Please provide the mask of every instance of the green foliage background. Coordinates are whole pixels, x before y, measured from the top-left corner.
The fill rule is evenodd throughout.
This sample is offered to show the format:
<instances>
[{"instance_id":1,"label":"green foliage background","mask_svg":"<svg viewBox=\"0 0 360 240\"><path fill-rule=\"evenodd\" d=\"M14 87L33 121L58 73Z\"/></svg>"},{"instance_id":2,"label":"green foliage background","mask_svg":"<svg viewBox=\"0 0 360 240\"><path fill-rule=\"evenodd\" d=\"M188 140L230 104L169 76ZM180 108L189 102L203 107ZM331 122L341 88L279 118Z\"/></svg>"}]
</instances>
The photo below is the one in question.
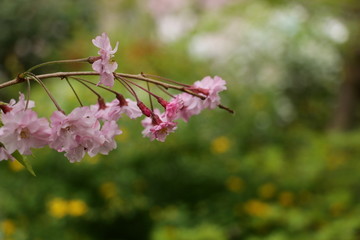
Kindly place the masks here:
<instances>
[{"instance_id":1,"label":"green foliage background","mask_svg":"<svg viewBox=\"0 0 360 240\"><path fill-rule=\"evenodd\" d=\"M349 44L354 28L353 10L358 6L357 2L345 1L340 6L334 1L313 1L311 5L305 1L236 1L214 8L207 8L198 1L171 13L177 16L190 13L197 21L174 40L164 40L158 33L158 25L165 15L153 15L142 1L8 1L0 2L0 82L6 81L35 64L48 60L77 58L97 55L90 39L104 31L108 32L114 45L118 39L120 46L116 56L120 72L131 73L147 72L190 83L209 75L218 75L228 81L228 90L222 94L222 102L236 111L234 116L218 109L194 117L187 123L180 123L177 132L170 135L165 143L155 142L142 138L140 122L122 118L119 124L124 133L118 139L118 148L107 156L86 157L81 163L72 164L61 154L49 149L34 150L34 156L29 158L38 177L32 176L18 165L7 161L0 162L0 239L77 239L228 240L283 240L287 239L344 240L358 239L360 226L359 183L360 133L356 124L349 132L332 132L327 128L335 112L335 103L342 78L346 53L352 51L353 44ZM76 100L63 81L53 79L46 82L62 106L69 111L76 106ZM33 84L31 94L40 116L49 117L54 108L41 88ZM21 85L0 90L2 102L17 96L26 87ZM68 65L43 69L37 72L55 71L90 70L92 66ZM79 93L87 104L96 104L96 98L77 85ZM335 25L339 29L337 33L329 32ZM212 47L201 50L208 41Z\"/></svg>"}]
</instances>

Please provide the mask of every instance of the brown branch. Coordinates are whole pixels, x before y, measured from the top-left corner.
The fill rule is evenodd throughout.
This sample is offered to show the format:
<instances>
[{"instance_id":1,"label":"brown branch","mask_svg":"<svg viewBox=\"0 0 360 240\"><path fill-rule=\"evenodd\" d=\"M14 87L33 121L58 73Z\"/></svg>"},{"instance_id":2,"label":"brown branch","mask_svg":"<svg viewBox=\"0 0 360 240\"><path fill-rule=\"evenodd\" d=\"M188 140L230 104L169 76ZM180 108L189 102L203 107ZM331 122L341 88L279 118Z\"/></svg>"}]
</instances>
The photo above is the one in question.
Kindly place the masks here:
<instances>
[{"instance_id":1,"label":"brown branch","mask_svg":"<svg viewBox=\"0 0 360 240\"><path fill-rule=\"evenodd\" d=\"M54 78L58 77L61 78L73 76L93 75L99 75L99 73L95 72L55 72L57 73L44 74L38 75L34 75L38 78L41 79ZM0 84L0 89L17 84L22 82L26 79L22 78L21 74L15 79L11 80L4 83Z\"/></svg>"},{"instance_id":2,"label":"brown branch","mask_svg":"<svg viewBox=\"0 0 360 240\"><path fill-rule=\"evenodd\" d=\"M116 77L117 76L124 78L136 79L138 80L147 82L164 87L166 89L170 88L175 89L179 91L185 92L194 96L198 97L202 99L205 99L205 97L195 93L190 90L187 89L183 86L178 86L171 84L166 83L145 77L144 76L143 74L130 74L118 73L114 73ZM59 72L47 74L34 75L39 79L58 78L62 78L76 76L95 76L100 74L98 72L88 71L83 71L79 72ZM17 78L4 83L0 84L0 89L14 85L19 83L24 82L25 79L23 77L24 74L20 74ZM234 111L222 105L219 105L219 108L223 109L231 113L234 113Z\"/></svg>"}]
</instances>

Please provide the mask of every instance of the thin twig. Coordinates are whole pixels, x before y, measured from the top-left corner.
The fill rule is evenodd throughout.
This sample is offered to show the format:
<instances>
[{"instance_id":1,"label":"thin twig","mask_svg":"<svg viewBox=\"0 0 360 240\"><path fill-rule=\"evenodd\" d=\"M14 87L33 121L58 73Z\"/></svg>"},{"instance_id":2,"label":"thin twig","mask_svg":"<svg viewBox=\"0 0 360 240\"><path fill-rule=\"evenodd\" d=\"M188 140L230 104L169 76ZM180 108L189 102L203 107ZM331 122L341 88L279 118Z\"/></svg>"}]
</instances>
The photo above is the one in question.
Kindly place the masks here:
<instances>
[{"instance_id":1,"label":"thin twig","mask_svg":"<svg viewBox=\"0 0 360 240\"><path fill-rule=\"evenodd\" d=\"M162 86L156 85L160 90L172 98L175 98L175 96L171 94L164 88Z\"/></svg>"},{"instance_id":2,"label":"thin twig","mask_svg":"<svg viewBox=\"0 0 360 240\"><path fill-rule=\"evenodd\" d=\"M102 98L100 94L85 83L83 81L76 78L70 77L73 79L77 81L83 85L87 88L99 98Z\"/></svg>"},{"instance_id":3,"label":"thin twig","mask_svg":"<svg viewBox=\"0 0 360 240\"><path fill-rule=\"evenodd\" d=\"M58 111L65 113L61 108L55 99L45 85L42 81L42 80L37 77L37 76L33 74L29 74L29 77L33 79L40 84L45 91L56 107Z\"/></svg>"},{"instance_id":4,"label":"thin twig","mask_svg":"<svg viewBox=\"0 0 360 240\"><path fill-rule=\"evenodd\" d=\"M186 87L190 87L191 85L186 84L178 82L175 81L168 78L167 78L160 76L150 74L146 74L142 73L140 74L144 77L148 77L155 78L169 82L175 84Z\"/></svg>"},{"instance_id":5,"label":"thin twig","mask_svg":"<svg viewBox=\"0 0 360 240\"><path fill-rule=\"evenodd\" d=\"M159 98L159 96L158 96L150 91L151 90L148 90L141 86L127 79L122 79L125 81L131 84L132 84L146 92L150 95L154 96L155 98ZM149 84L148 81L147 84Z\"/></svg>"},{"instance_id":6,"label":"thin twig","mask_svg":"<svg viewBox=\"0 0 360 240\"><path fill-rule=\"evenodd\" d=\"M137 102L139 102L139 99L136 93L132 87L124 80L126 79L118 76L115 76L115 79L121 83L124 87L126 89L136 98Z\"/></svg>"},{"instance_id":7,"label":"thin twig","mask_svg":"<svg viewBox=\"0 0 360 240\"><path fill-rule=\"evenodd\" d=\"M26 79L27 85L27 90L26 101L25 110L29 108L28 107L30 99L30 89L31 91L30 80L28 79Z\"/></svg>"},{"instance_id":8,"label":"thin twig","mask_svg":"<svg viewBox=\"0 0 360 240\"><path fill-rule=\"evenodd\" d=\"M149 91L147 91L149 94L148 93L150 105L152 113L154 111L153 102L151 96L152 98L152 94L149 93L151 93L150 90L150 86L148 82L147 83L147 90Z\"/></svg>"},{"instance_id":9,"label":"thin twig","mask_svg":"<svg viewBox=\"0 0 360 240\"><path fill-rule=\"evenodd\" d=\"M91 84L103 89L104 89L111 92L112 93L117 94L115 95L119 94L118 92L103 86L97 84L90 81L89 80L77 77L70 77L74 79L75 79Z\"/></svg>"},{"instance_id":10,"label":"thin twig","mask_svg":"<svg viewBox=\"0 0 360 240\"><path fill-rule=\"evenodd\" d=\"M217 106L221 109L223 109L227 111L232 114L236 113L235 112L235 111L221 104Z\"/></svg>"},{"instance_id":11,"label":"thin twig","mask_svg":"<svg viewBox=\"0 0 360 240\"><path fill-rule=\"evenodd\" d=\"M39 64L34 66L27 70L27 72L31 72L31 71L44 66L53 64L68 63L78 63L85 62L90 63L90 61L91 57L87 57L89 58L75 59L67 60L63 60L51 61Z\"/></svg>"},{"instance_id":12,"label":"thin twig","mask_svg":"<svg viewBox=\"0 0 360 240\"><path fill-rule=\"evenodd\" d=\"M78 95L70 82L66 76L65 79L68 84L72 90L78 101L81 107L83 107L83 105Z\"/></svg>"}]
</instances>

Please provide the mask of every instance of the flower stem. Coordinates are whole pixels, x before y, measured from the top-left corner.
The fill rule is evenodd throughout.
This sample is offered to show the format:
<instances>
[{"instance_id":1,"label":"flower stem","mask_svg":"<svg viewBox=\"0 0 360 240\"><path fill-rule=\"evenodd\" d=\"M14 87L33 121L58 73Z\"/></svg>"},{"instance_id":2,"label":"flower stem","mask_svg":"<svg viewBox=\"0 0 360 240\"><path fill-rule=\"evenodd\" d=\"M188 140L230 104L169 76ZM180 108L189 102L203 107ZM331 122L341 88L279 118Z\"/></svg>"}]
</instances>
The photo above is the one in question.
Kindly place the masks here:
<instances>
[{"instance_id":1,"label":"flower stem","mask_svg":"<svg viewBox=\"0 0 360 240\"><path fill-rule=\"evenodd\" d=\"M156 98L156 99L160 97L156 95L149 90L149 82L147 82L148 90L133 82L127 79L124 79L125 81L131 84L132 84L137 87L148 93L150 95Z\"/></svg>"},{"instance_id":2,"label":"flower stem","mask_svg":"<svg viewBox=\"0 0 360 240\"><path fill-rule=\"evenodd\" d=\"M29 103L30 99L30 89L31 91L30 80L28 79L26 80L27 84L27 90L26 101L25 110L29 109L28 108Z\"/></svg>"},{"instance_id":3,"label":"flower stem","mask_svg":"<svg viewBox=\"0 0 360 240\"><path fill-rule=\"evenodd\" d=\"M156 85L158 88L159 89L167 95L172 98L175 98L175 96L169 93L164 87L157 85Z\"/></svg>"},{"instance_id":4,"label":"flower stem","mask_svg":"<svg viewBox=\"0 0 360 240\"><path fill-rule=\"evenodd\" d=\"M146 78L151 77L151 78L155 78L165 81L178 85L186 87L190 87L191 85L186 84L175 81L168 78L167 78L160 76L149 74L147 74L141 73L142 76Z\"/></svg>"},{"instance_id":5,"label":"flower stem","mask_svg":"<svg viewBox=\"0 0 360 240\"><path fill-rule=\"evenodd\" d=\"M142 76L141 74L133 75L135 74L113 73L119 82L124 83L119 79L126 79L124 78L135 79L151 83L158 85L166 89L171 88L183 92L185 92L191 95L196 96L204 100L204 97L191 91L187 89L183 86L178 86L171 84L169 84ZM60 78L76 76L95 76L100 74L92 71L82 71L78 72L58 72L46 74L34 75L39 79L57 78L58 77ZM0 89L8 87L25 81L24 75L26 75L26 72L21 74L16 78L6 82L0 84ZM219 108L223 109L231 113L234 113L234 111L222 105L219 105Z\"/></svg>"},{"instance_id":6,"label":"flower stem","mask_svg":"<svg viewBox=\"0 0 360 240\"><path fill-rule=\"evenodd\" d=\"M83 107L83 105L78 95L70 82L66 76L65 79L68 84L72 90L78 101L81 107Z\"/></svg>"},{"instance_id":7,"label":"flower stem","mask_svg":"<svg viewBox=\"0 0 360 240\"><path fill-rule=\"evenodd\" d=\"M58 111L63 112L61 113L65 113L61 108L50 92L42 81L42 80L37 77L36 75L29 73L28 76L32 79L39 83L45 91L56 107Z\"/></svg>"},{"instance_id":8,"label":"flower stem","mask_svg":"<svg viewBox=\"0 0 360 240\"><path fill-rule=\"evenodd\" d=\"M154 112L153 102L151 97L153 95L149 93L151 93L150 88L149 82L147 82L147 88L149 95L149 100L152 112L153 110Z\"/></svg>"},{"instance_id":9,"label":"flower stem","mask_svg":"<svg viewBox=\"0 0 360 240\"><path fill-rule=\"evenodd\" d=\"M100 94L93 89L81 80L76 78L70 77L77 81L83 85L87 88L99 98L102 98Z\"/></svg>"},{"instance_id":10,"label":"flower stem","mask_svg":"<svg viewBox=\"0 0 360 240\"><path fill-rule=\"evenodd\" d=\"M69 63L73 63L88 62L89 64L91 56L90 58L73 59L69 60L63 60L51 61L39 64L34 66L27 70L27 72L30 72L38 68L48 65L54 64Z\"/></svg>"},{"instance_id":11,"label":"flower stem","mask_svg":"<svg viewBox=\"0 0 360 240\"><path fill-rule=\"evenodd\" d=\"M139 99L136 93L132 87L126 82L126 79L118 76L116 76L115 79L119 81L124 87L127 90L134 96L137 102L139 102Z\"/></svg>"},{"instance_id":12,"label":"flower stem","mask_svg":"<svg viewBox=\"0 0 360 240\"><path fill-rule=\"evenodd\" d=\"M85 82L89 84L94 85L98 87L108 91L116 95L119 94L118 92L103 86L97 84L85 79L77 77L70 77L76 80L79 80Z\"/></svg>"}]
</instances>

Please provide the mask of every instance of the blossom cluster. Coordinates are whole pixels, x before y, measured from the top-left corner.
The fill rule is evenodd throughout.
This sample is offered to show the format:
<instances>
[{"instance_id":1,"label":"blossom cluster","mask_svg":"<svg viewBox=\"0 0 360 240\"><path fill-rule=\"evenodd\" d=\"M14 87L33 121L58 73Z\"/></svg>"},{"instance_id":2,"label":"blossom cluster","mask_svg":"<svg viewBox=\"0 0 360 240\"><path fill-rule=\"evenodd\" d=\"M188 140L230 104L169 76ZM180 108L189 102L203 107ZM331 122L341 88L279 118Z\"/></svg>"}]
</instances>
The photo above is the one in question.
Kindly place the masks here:
<instances>
[{"instance_id":1,"label":"blossom cluster","mask_svg":"<svg viewBox=\"0 0 360 240\"><path fill-rule=\"evenodd\" d=\"M93 44L100 49L99 54L91 64L100 77L99 83L94 85L110 91L115 94L115 98L110 102L105 102L103 98L98 96L97 104L75 108L67 115L61 108L51 114L50 119L39 118L34 109L35 103L27 98L21 93L18 101L12 100L8 103L0 103L0 110L0 160L12 160L16 151L23 155L32 154L31 149L40 148L47 146L59 152L63 152L70 162L79 162L87 153L90 157L100 154L106 155L118 146L114 138L122 133L118 125L119 119L125 115L131 119L146 116L141 122L144 128L142 132L144 137L164 142L169 133L176 131L177 125L177 120L181 119L187 122L191 116L199 114L203 109L214 109L220 105L219 92L226 89L226 82L218 76L205 78L190 85L179 88L182 93L172 95L168 101L130 81L118 78L115 72L118 65L112 58L117 49L118 45L112 50L108 36L104 33L93 40ZM150 94L159 104L160 108L147 107L139 98L129 83L134 84ZM113 87L116 80L122 81L131 94L135 97L135 101L107 87Z\"/></svg>"}]
</instances>

